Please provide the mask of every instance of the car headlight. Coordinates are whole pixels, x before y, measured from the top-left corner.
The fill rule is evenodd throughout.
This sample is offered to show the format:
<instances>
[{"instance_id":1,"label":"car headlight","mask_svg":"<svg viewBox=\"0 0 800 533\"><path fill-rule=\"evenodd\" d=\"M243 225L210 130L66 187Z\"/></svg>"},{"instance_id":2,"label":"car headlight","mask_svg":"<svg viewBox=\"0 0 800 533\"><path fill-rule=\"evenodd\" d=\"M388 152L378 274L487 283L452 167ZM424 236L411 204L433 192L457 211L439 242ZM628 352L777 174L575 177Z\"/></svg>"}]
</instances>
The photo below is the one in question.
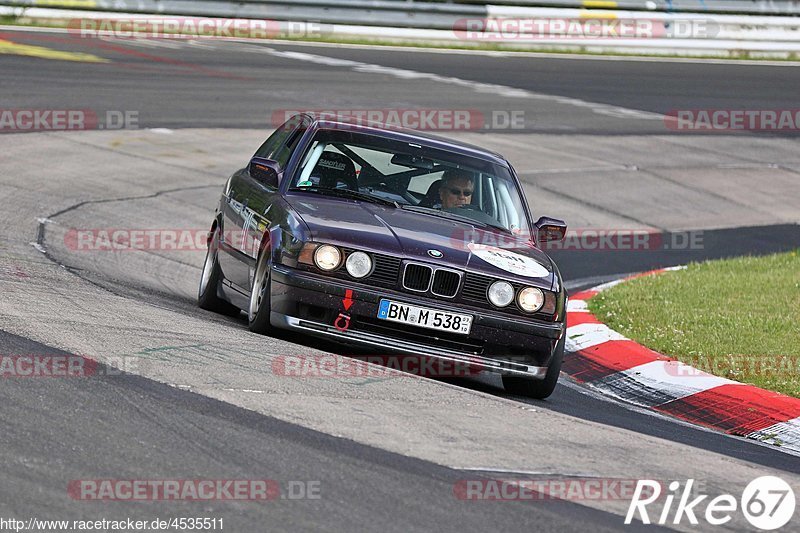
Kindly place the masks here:
<instances>
[{"instance_id":1,"label":"car headlight","mask_svg":"<svg viewBox=\"0 0 800 533\"><path fill-rule=\"evenodd\" d=\"M346 261L346 268L348 273L355 278L362 278L368 275L372 269L372 260L368 254L359 251L350 254Z\"/></svg>"},{"instance_id":2,"label":"car headlight","mask_svg":"<svg viewBox=\"0 0 800 533\"><path fill-rule=\"evenodd\" d=\"M510 283L503 281L495 281L489 288L488 293L488 297L491 303L497 307L505 307L512 303L514 296L514 288Z\"/></svg>"},{"instance_id":3,"label":"car headlight","mask_svg":"<svg viewBox=\"0 0 800 533\"><path fill-rule=\"evenodd\" d=\"M542 290L538 288L528 287L521 290L517 298L517 301L521 309L526 312L532 313L541 309L545 302L545 296Z\"/></svg>"},{"instance_id":4,"label":"car headlight","mask_svg":"<svg viewBox=\"0 0 800 533\"><path fill-rule=\"evenodd\" d=\"M314 253L314 261L317 267L324 271L331 271L337 268L341 262L341 253L338 248L330 245L322 245L317 248Z\"/></svg>"}]
</instances>

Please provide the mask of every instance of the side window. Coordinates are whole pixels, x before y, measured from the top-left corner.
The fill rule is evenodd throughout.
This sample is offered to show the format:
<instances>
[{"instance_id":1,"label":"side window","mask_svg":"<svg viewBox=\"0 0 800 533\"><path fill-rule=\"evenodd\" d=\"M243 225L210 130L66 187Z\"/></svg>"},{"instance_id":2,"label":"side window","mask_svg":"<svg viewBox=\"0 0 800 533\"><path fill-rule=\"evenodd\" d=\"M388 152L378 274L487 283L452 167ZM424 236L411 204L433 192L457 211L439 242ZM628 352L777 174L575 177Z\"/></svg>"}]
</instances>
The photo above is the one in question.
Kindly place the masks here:
<instances>
[{"instance_id":1,"label":"side window","mask_svg":"<svg viewBox=\"0 0 800 533\"><path fill-rule=\"evenodd\" d=\"M273 152L287 139L291 132L291 128L287 128L288 122L279 128L262 144L256 152L255 156L269 159Z\"/></svg>"},{"instance_id":2,"label":"side window","mask_svg":"<svg viewBox=\"0 0 800 533\"><path fill-rule=\"evenodd\" d=\"M277 148L277 149L272 155L271 159L272 159L279 163L280 167L282 168L286 167L291 156L300 140L307 129L308 124L303 124L302 126L296 129L289 135L287 140Z\"/></svg>"},{"instance_id":3,"label":"side window","mask_svg":"<svg viewBox=\"0 0 800 533\"><path fill-rule=\"evenodd\" d=\"M261 146L256 152L254 156L275 160L283 167L288 161L288 155L283 157L284 152L290 154L292 149L288 149L285 145L295 131L301 124L298 117L293 117L277 129Z\"/></svg>"}]
</instances>

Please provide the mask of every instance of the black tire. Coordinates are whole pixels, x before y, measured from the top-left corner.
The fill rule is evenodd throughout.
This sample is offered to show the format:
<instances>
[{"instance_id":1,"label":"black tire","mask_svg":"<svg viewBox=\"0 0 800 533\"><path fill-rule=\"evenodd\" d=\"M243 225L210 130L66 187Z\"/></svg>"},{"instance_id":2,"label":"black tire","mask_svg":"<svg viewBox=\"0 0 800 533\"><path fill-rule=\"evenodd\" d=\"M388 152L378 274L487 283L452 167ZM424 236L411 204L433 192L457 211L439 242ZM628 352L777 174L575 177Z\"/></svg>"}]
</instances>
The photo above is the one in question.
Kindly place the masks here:
<instances>
[{"instance_id":1,"label":"black tire","mask_svg":"<svg viewBox=\"0 0 800 533\"><path fill-rule=\"evenodd\" d=\"M271 304L271 273L269 251L268 249L259 255L256 267L248 312L249 329L253 332L260 334L267 335L271 334L275 328L270 324Z\"/></svg>"},{"instance_id":2,"label":"black tire","mask_svg":"<svg viewBox=\"0 0 800 533\"><path fill-rule=\"evenodd\" d=\"M540 380L522 377L504 375L502 379L505 390L510 394L538 399L544 399L550 396L553 392L556 386L560 373L564 353L566 334L564 334L558 344L547 371L545 378Z\"/></svg>"},{"instance_id":3,"label":"black tire","mask_svg":"<svg viewBox=\"0 0 800 533\"><path fill-rule=\"evenodd\" d=\"M222 275L218 260L219 246L219 230L215 229L211 240L209 244L201 278L198 294L198 306L203 309L229 316L238 316L241 310L218 296L218 290Z\"/></svg>"}]
</instances>

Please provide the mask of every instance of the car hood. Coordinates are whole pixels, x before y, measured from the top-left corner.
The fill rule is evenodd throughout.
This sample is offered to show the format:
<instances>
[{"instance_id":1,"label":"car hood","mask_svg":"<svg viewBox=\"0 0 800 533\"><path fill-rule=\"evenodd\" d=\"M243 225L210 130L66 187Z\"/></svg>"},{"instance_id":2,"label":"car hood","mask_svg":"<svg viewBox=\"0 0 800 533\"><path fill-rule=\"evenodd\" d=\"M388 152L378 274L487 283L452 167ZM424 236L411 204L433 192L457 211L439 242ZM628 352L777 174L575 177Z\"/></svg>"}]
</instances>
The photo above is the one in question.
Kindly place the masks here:
<instances>
[{"instance_id":1,"label":"car hood","mask_svg":"<svg viewBox=\"0 0 800 533\"><path fill-rule=\"evenodd\" d=\"M552 263L547 255L528 241L516 238L506 233L438 216L344 199L305 195L296 195L289 199L291 206L308 227L313 240L400 257L409 258L460 269L465 269L547 288L554 286L555 276ZM441 257L431 256L432 251L440 251Z\"/></svg>"}]
</instances>

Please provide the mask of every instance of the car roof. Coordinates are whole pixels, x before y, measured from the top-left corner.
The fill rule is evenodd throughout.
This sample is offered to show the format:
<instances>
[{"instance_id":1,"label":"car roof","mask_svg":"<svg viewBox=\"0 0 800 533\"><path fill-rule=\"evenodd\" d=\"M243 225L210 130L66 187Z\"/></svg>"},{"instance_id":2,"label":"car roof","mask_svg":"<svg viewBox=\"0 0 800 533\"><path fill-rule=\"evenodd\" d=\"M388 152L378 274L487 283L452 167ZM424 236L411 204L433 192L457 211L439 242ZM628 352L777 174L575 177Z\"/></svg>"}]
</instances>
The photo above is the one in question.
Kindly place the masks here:
<instances>
[{"instance_id":1,"label":"car roof","mask_svg":"<svg viewBox=\"0 0 800 533\"><path fill-rule=\"evenodd\" d=\"M487 160L506 167L510 166L505 157L497 153L481 147L426 133L415 130L396 127L386 127L385 125L363 121L350 120L340 117L332 118L307 116L312 120L311 129L335 129L340 128L359 133L375 135L404 142L419 142L429 147Z\"/></svg>"}]
</instances>

